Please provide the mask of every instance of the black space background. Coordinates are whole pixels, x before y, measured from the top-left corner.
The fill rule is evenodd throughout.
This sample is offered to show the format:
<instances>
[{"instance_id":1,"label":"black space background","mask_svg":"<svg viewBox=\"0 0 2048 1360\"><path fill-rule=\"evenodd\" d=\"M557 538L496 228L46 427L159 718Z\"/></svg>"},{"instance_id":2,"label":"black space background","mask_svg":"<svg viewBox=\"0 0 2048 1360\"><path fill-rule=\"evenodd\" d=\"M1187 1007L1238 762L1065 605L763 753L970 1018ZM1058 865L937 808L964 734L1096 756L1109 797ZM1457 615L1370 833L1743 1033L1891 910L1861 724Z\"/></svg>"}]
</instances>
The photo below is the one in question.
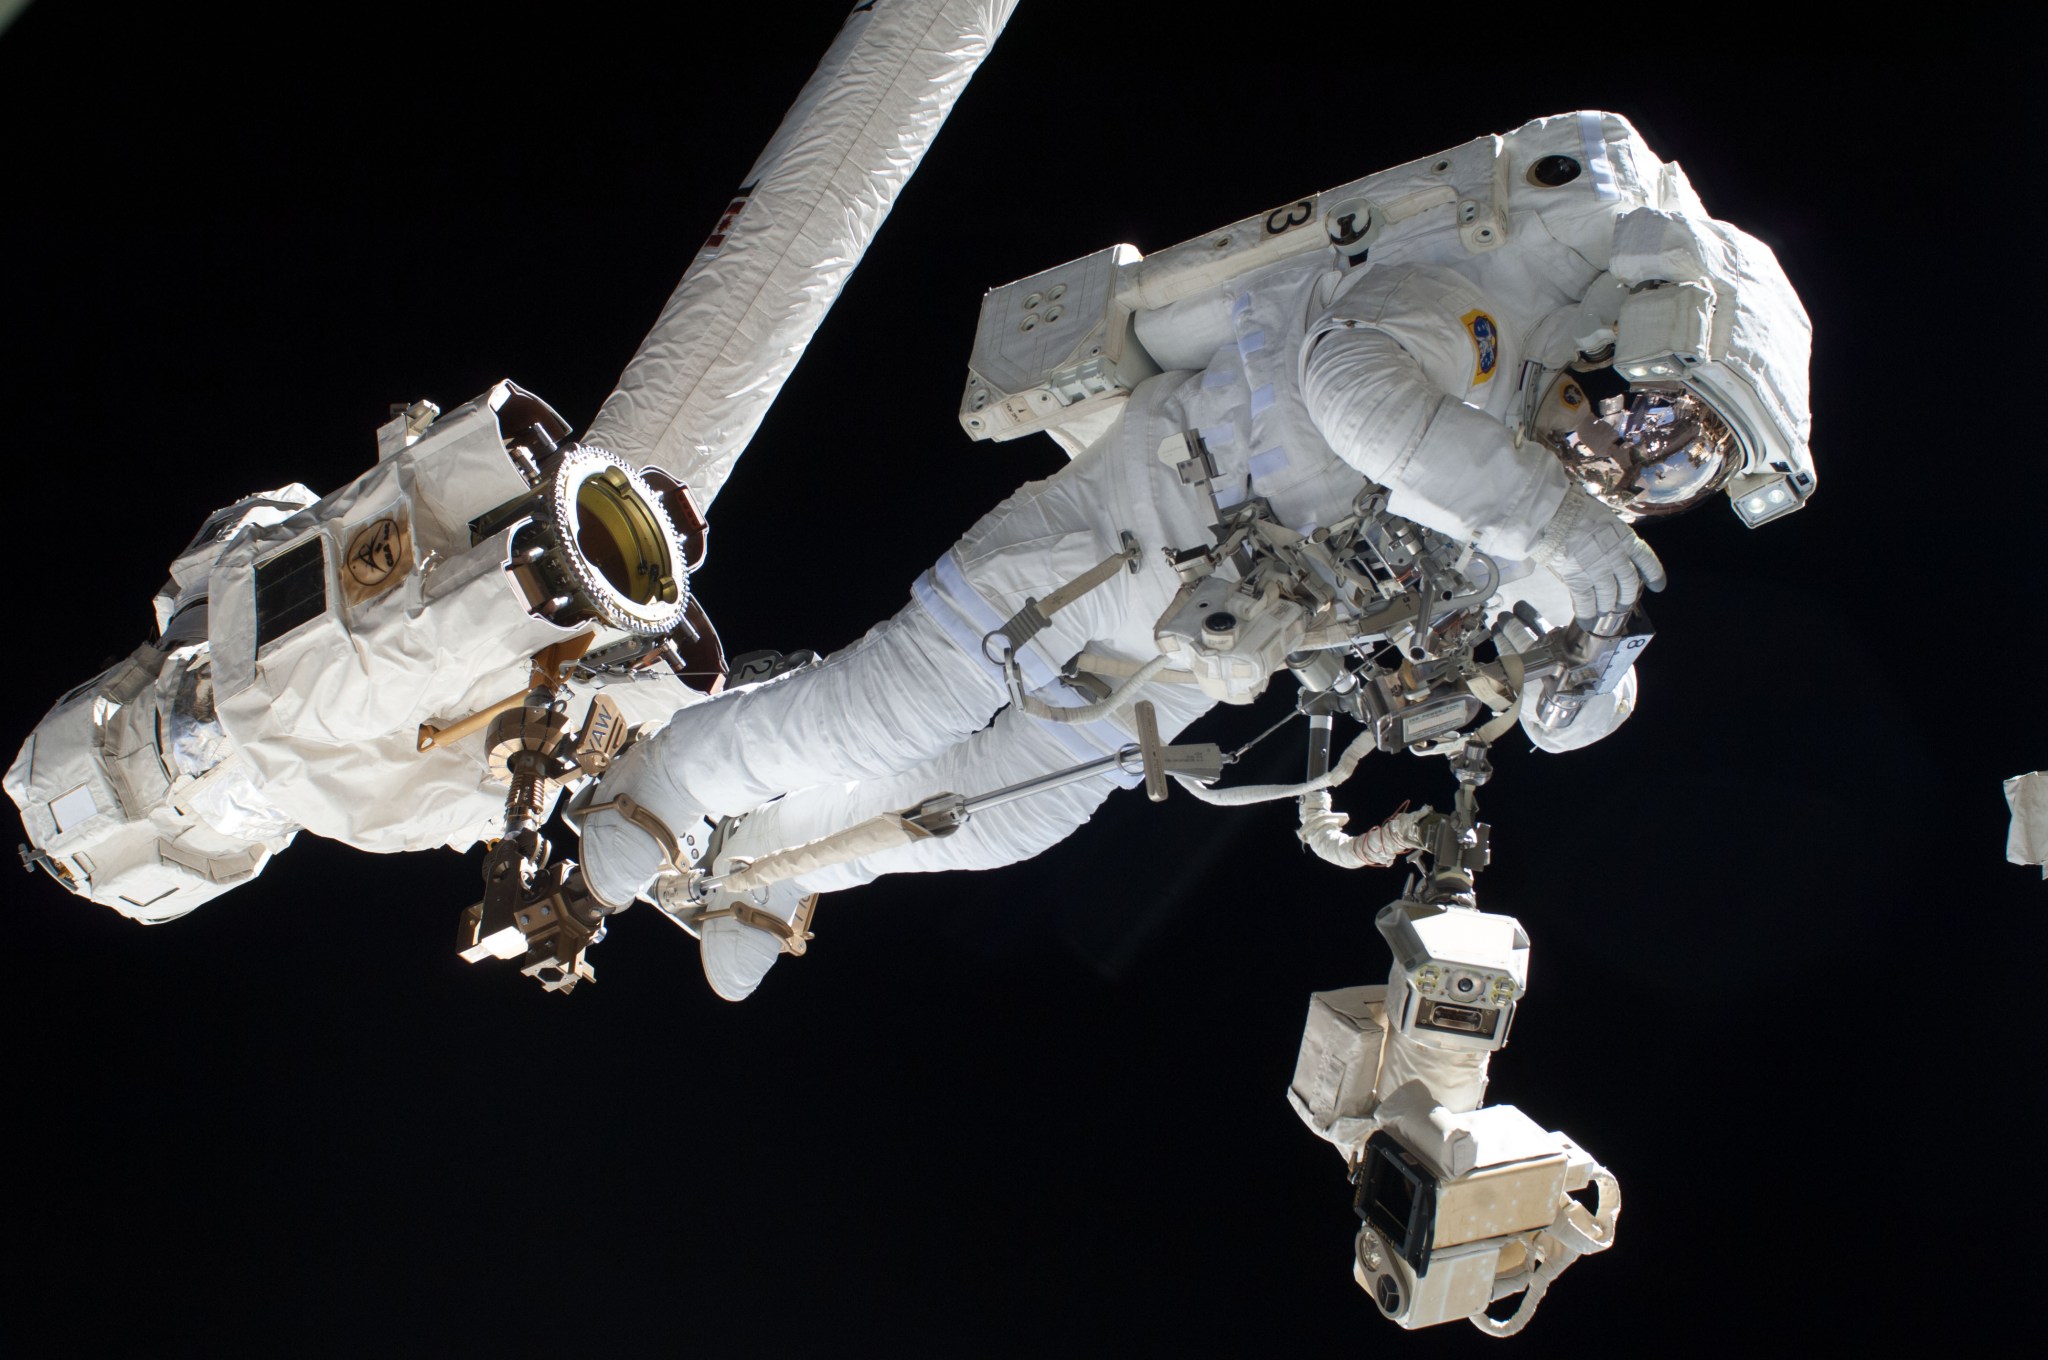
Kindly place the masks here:
<instances>
[{"instance_id":1,"label":"black space background","mask_svg":"<svg viewBox=\"0 0 2048 1360\"><path fill-rule=\"evenodd\" d=\"M1520 1353L1775 1354L1993 1334L2035 1304L2043 884L2003 858L2002 777L2048 763L2041 713L2040 151L2018 36L1997 30L1817 31L1762 12L1471 10L1400 18L1365 6L1244 6L1227 22L1172 3L1025 0L718 502L703 594L731 649L841 646L902 603L909 580L1014 484L1058 466L1049 442L971 446L953 418L981 290L1124 239L1151 251L1272 204L1553 111L1611 106L1686 167L1709 208L1774 245L1815 317L1816 502L1755 534L1719 505L1654 532L1671 574L1633 723L1593 750L1544 758L1510 737L1482 803L1496 838L1481 904L1519 915L1535 937L1533 992L1492 1088L1614 1166L1627 1194L1618 1246L1553 1289ZM1400 1335L1353 1286L1344 1171L1283 1101L1309 992L1384 977L1372 915L1399 883L1303 858L1286 808L1234 813L1123 794L1063 847L997 874L898 878L823 903L815 949L735 1007L704 987L691 940L642 909L593 954L600 982L566 999L451 951L478 857L372 857L304 837L259 880L176 924L147 931L26 877L4 881L4 1348L16 1354L588 1353L1481 1354L1469 1328ZM368 467L388 402L462 402L507 375L586 421L841 20L843 3L390 13L38 0L0 40L0 364L10 552L7 752L60 692L142 639L165 563L215 505L289 479L330 491ZM1360 819L1451 791L1438 764L1376 758L1341 799ZM1234 745L1265 722L1226 710L1197 732ZM1248 773L1278 779L1299 768L1291 738Z\"/></svg>"}]
</instances>

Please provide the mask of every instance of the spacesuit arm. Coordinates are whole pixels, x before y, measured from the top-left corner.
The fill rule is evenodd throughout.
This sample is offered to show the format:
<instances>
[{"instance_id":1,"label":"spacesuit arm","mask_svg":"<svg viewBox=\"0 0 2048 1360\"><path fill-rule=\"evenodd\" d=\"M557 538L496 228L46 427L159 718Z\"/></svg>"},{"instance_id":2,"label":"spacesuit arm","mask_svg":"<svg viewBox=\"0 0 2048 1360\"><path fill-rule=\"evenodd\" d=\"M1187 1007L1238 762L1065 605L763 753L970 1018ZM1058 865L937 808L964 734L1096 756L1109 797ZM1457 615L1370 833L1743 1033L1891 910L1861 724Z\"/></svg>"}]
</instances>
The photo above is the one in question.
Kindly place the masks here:
<instances>
[{"instance_id":1,"label":"spacesuit arm","mask_svg":"<svg viewBox=\"0 0 2048 1360\"><path fill-rule=\"evenodd\" d=\"M1509 364L1494 310L1470 283L1444 269L1396 267L1365 272L1309 329L1302 357L1302 390L1310 416L1339 457L1390 491L1391 510L1500 557L1522 558L1565 498L1569 481L1554 459L1538 445L1519 446L1506 426L1473 403L1485 401Z\"/></svg>"}]
</instances>

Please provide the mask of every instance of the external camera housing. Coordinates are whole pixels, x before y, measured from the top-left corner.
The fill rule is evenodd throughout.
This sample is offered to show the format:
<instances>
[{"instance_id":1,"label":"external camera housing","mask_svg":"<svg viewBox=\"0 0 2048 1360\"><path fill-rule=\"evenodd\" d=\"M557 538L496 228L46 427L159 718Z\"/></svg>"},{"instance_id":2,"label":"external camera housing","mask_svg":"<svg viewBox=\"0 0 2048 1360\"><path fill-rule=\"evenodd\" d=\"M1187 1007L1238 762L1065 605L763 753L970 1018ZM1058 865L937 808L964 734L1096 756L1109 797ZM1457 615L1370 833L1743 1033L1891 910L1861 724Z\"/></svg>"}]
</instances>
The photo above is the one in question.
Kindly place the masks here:
<instances>
[{"instance_id":1,"label":"external camera housing","mask_svg":"<svg viewBox=\"0 0 2048 1360\"><path fill-rule=\"evenodd\" d=\"M1382 910L1375 921L1394 954L1389 981L1388 1010L1393 1029L1417 1043L1436 1049L1487 1053L1506 1045L1517 1004L1526 986L1529 939L1519 922L1509 916L1428 906L1403 899Z\"/></svg>"}]
</instances>

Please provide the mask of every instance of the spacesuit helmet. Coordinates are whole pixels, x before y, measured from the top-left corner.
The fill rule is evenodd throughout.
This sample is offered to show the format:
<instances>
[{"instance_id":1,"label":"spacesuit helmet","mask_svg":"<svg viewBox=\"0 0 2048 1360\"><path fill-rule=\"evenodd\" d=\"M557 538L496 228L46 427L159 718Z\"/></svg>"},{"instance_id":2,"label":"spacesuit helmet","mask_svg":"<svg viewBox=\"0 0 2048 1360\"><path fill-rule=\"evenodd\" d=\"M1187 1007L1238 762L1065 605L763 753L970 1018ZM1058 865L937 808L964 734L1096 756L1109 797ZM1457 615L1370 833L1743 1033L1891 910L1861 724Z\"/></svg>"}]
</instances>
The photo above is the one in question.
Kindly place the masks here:
<instances>
[{"instance_id":1,"label":"spacesuit helmet","mask_svg":"<svg viewBox=\"0 0 2048 1360\"><path fill-rule=\"evenodd\" d=\"M1525 429L1557 454L1575 479L1630 520L1675 513L1723 490L1739 519L1753 529L1801 509L1817 486L1810 441L1809 372L1811 323L1783 269L1763 242L1703 215L1643 207L1617 218L1607 273L1595 280L1575 308L1561 310L1548 341L1530 350L1564 360L1547 360L1543 380L1526 384Z\"/></svg>"},{"instance_id":2,"label":"spacesuit helmet","mask_svg":"<svg viewBox=\"0 0 2048 1360\"><path fill-rule=\"evenodd\" d=\"M1674 514L1693 507L1723 487L1744 462L1744 449L1729 422L1696 388L1668 379L1630 382L1614 370L1609 352L1556 370L1538 404L1532 430L1582 488L1631 522Z\"/></svg>"}]
</instances>

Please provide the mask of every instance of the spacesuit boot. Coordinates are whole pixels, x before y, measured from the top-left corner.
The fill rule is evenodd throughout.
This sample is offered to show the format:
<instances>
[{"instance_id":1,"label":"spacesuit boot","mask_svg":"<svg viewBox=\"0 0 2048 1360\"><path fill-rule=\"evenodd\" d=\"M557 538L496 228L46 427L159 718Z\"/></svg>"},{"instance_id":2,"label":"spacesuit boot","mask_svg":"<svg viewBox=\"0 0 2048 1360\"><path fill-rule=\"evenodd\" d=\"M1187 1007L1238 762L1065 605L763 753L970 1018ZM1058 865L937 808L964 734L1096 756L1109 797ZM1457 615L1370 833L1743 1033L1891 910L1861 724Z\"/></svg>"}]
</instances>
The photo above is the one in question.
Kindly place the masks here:
<instances>
[{"instance_id":1,"label":"spacesuit boot","mask_svg":"<svg viewBox=\"0 0 2048 1360\"><path fill-rule=\"evenodd\" d=\"M700 956L705 976L713 991L725 1000L738 1002L751 995L776 961L786 950L783 938L767 929L728 916L705 921L701 928ZM791 907L798 904L797 894L791 893Z\"/></svg>"},{"instance_id":2,"label":"spacesuit boot","mask_svg":"<svg viewBox=\"0 0 2048 1360\"><path fill-rule=\"evenodd\" d=\"M797 880L788 879L740 892L715 888L690 925L701 940L700 955L707 982L720 998L737 1002L751 995L781 954L804 954L810 938L809 928L819 895L800 886ZM751 818L727 823L721 828L720 847L704 867L713 875L731 874L753 857L747 843L754 840Z\"/></svg>"},{"instance_id":3,"label":"spacesuit boot","mask_svg":"<svg viewBox=\"0 0 2048 1360\"><path fill-rule=\"evenodd\" d=\"M700 952L705 976L713 991L723 999L738 1002L752 994L782 951L780 941L767 932L730 918L708 921L703 928Z\"/></svg>"},{"instance_id":4,"label":"spacesuit boot","mask_svg":"<svg viewBox=\"0 0 2048 1360\"><path fill-rule=\"evenodd\" d=\"M586 885L602 904L618 910L648 890L661 872L683 870L693 865L709 841L710 825L701 809L674 787L659 762L649 758L647 742L636 743L619 759L605 780L569 811L580 836L579 860Z\"/></svg>"}]
</instances>

